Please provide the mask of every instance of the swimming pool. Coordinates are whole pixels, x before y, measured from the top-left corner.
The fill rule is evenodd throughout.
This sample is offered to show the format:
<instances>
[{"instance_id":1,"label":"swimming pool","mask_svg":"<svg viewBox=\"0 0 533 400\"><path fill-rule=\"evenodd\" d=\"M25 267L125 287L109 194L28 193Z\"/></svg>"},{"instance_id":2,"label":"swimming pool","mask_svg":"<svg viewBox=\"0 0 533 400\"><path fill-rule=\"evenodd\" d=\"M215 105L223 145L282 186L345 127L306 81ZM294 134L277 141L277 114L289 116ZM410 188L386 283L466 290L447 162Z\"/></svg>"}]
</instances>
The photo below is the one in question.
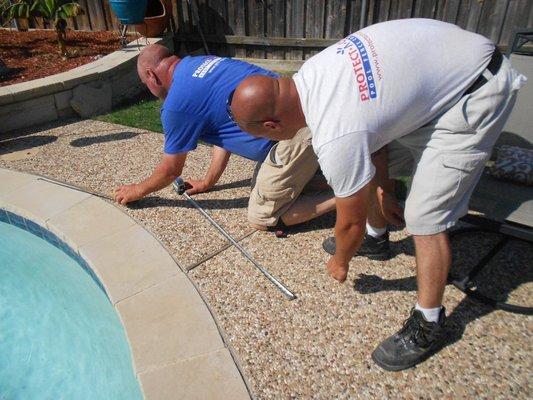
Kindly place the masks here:
<instances>
[{"instance_id":1,"label":"swimming pool","mask_svg":"<svg viewBox=\"0 0 533 400\"><path fill-rule=\"evenodd\" d=\"M141 391L133 370L130 349L119 317L98 281L84 262L67 246L54 235L30 221L0 209L0 399L15 399L59 398L74 399L142 399Z\"/></svg>"}]
</instances>

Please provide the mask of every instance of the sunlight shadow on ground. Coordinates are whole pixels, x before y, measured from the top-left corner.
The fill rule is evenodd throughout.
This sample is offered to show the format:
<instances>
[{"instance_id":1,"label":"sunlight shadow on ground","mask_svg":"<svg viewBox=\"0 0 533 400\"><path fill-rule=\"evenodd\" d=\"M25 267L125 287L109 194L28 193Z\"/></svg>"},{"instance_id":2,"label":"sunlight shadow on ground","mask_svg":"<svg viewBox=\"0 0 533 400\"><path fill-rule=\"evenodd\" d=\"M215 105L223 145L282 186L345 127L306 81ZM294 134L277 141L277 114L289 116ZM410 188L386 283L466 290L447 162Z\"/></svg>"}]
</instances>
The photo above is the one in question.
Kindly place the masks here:
<instances>
[{"instance_id":1,"label":"sunlight shadow on ground","mask_svg":"<svg viewBox=\"0 0 533 400\"><path fill-rule=\"evenodd\" d=\"M21 151L45 145L53 142L57 140L57 136L45 135L36 135L30 136L16 138L3 141L0 142L0 155L2 155L18 151Z\"/></svg>"},{"instance_id":2,"label":"sunlight shadow on ground","mask_svg":"<svg viewBox=\"0 0 533 400\"><path fill-rule=\"evenodd\" d=\"M70 142L70 145L74 147L83 147L101 143L130 139L135 137L139 135L139 132L131 132L127 131L125 132L113 133L105 135L100 136L84 137L76 139Z\"/></svg>"},{"instance_id":3,"label":"sunlight shadow on ground","mask_svg":"<svg viewBox=\"0 0 533 400\"><path fill-rule=\"evenodd\" d=\"M189 201L182 199L170 199L157 196L148 196L129 204L128 207L134 209L141 209L159 207L170 207L189 208L193 208ZM246 208L248 204L248 197L240 197L242 198L228 199L194 199L203 209L227 209Z\"/></svg>"}]
</instances>

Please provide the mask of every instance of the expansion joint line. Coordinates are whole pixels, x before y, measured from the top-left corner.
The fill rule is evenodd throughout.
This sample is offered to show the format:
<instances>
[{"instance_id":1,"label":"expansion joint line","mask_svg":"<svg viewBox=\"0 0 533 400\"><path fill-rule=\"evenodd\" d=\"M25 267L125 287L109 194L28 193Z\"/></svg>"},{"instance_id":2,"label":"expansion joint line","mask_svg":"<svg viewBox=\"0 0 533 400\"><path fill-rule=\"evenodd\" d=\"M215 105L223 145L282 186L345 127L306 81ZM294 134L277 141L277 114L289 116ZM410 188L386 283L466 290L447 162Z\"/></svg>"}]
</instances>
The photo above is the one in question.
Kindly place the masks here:
<instances>
[{"instance_id":1,"label":"expansion joint line","mask_svg":"<svg viewBox=\"0 0 533 400\"><path fill-rule=\"evenodd\" d=\"M229 248L234 246L234 244L230 242L223 246L223 247L212 253L207 255L201 259L196 262L189 265L184 268L187 273L214 257L223 252ZM238 238L237 239L236 241L239 242L250 236L258 230L254 229L249 232Z\"/></svg>"}]
</instances>

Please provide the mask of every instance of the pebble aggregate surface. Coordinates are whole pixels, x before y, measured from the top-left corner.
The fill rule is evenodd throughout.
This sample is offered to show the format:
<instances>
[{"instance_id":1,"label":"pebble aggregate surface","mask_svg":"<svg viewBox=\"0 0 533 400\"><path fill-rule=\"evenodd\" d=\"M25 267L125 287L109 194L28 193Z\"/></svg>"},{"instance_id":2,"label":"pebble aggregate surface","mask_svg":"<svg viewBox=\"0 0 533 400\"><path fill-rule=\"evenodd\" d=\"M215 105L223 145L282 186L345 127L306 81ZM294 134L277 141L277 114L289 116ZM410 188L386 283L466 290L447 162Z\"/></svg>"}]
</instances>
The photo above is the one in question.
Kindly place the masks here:
<instances>
[{"instance_id":1,"label":"pebble aggregate surface","mask_svg":"<svg viewBox=\"0 0 533 400\"><path fill-rule=\"evenodd\" d=\"M369 355L379 342L398 330L416 300L414 249L411 239L404 229L390 233L394 258L383 263L356 256L351 262L348 280L340 285L326 275L325 266L328 256L321 248L321 241L333 233L334 215L328 215L290 231L287 238L277 239L273 233L255 232L240 242L258 261L299 297L289 302L232 246L208 259L228 243L185 199L166 188L128 207L120 207L154 234L183 268L209 258L188 273L212 308L239 360L254 397L261 399L446 398L531 398L533 394L532 317L493 310L469 299L451 285L446 288L445 303L447 308L449 341L439 353L415 368L400 372L385 372L374 364ZM119 185L138 181L148 176L162 155L163 134L91 120L65 122L60 126L46 126L0 138L0 167L42 175L108 195ZM226 171L214 191L194 196L201 206L235 238L251 233L246 219L249 185L254 163L233 155ZM487 292L519 304L531 304L533 299L533 245L512 240L480 276L479 283ZM461 271L473 266L483 254L483 248L498 239L493 235L471 234L454 239L454 271ZM211 148L200 144L188 157L183 177L201 178L208 167Z\"/></svg>"}]
</instances>

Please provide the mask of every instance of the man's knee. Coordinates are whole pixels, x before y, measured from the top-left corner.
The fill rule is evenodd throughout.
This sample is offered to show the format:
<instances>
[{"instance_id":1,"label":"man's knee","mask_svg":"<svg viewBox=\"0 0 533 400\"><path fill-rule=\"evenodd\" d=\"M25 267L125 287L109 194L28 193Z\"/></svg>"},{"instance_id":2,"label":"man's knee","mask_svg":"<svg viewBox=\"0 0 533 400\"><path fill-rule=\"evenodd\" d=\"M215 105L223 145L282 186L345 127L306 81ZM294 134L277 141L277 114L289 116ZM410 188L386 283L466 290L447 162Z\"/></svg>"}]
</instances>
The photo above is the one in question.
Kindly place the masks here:
<instances>
[{"instance_id":1,"label":"man's knee","mask_svg":"<svg viewBox=\"0 0 533 400\"><path fill-rule=\"evenodd\" d=\"M413 239L415 243L415 245L433 244L440 243L447 243L448 241L448 232L449 231L445 230L443 231L438 233L423 235L413 235Z\"/></svg>"},{"instance_id":2,"label":"man's knee","mask_svg":"<svg viewBox=\"0 0 533 400\"><path fill-rule=\"evenodd\" d=\"M450 217L449 212L445 210L439 210L428 206L419 201L413 200L411 196L416 195L411 192L410 197L407 201L404 211L404 218L407 230L412 236L430 236L439 234L447 231L447 230L455 225L456 220Z\"/></svg>"}]
</instances>

